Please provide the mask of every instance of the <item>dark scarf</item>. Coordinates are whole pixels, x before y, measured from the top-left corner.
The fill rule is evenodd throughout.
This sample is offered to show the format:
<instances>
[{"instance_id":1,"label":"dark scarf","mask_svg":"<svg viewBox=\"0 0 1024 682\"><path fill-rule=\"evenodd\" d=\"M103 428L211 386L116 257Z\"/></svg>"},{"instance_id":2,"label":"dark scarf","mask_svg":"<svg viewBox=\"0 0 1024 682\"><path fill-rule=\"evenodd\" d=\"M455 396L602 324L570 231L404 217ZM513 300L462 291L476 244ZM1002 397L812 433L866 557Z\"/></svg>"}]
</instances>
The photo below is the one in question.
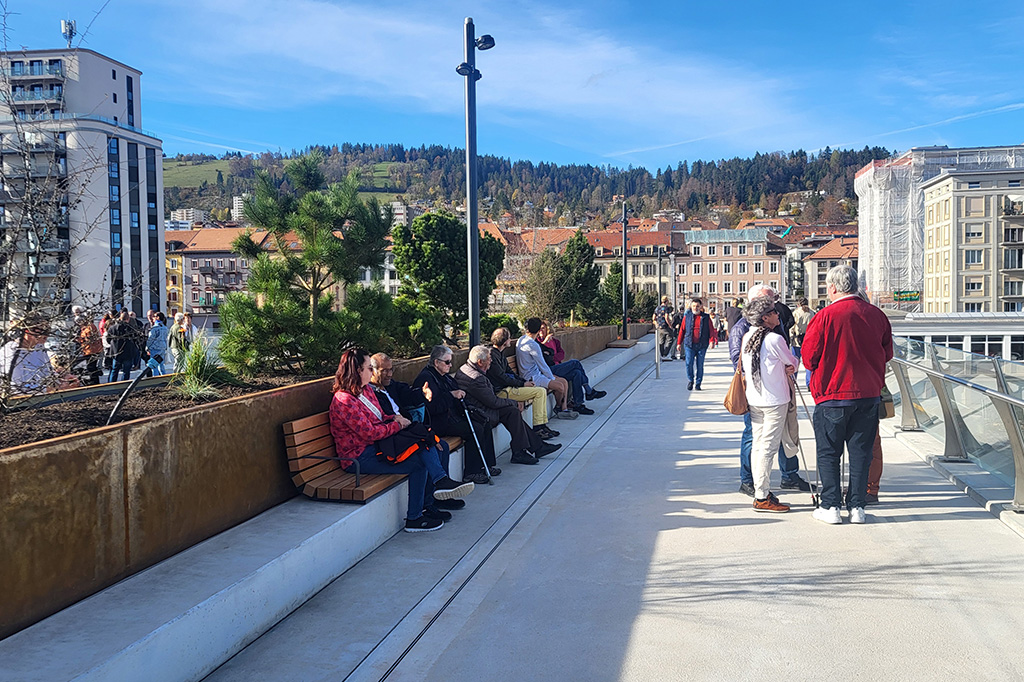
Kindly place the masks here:
<instances>
[{"instance_id":1,"label":"dark scarf","mask_svg":"<svg viewBox=\"0 0 1024 682\"><path fill-rule=\"evenodd\" d=\"M760 354L765 339L772 330L764 326L757 326L743 351L751 354L751 377L755 388L759 393L762 389L762 384L760 362Z\"/></svg>"}]
</instances>

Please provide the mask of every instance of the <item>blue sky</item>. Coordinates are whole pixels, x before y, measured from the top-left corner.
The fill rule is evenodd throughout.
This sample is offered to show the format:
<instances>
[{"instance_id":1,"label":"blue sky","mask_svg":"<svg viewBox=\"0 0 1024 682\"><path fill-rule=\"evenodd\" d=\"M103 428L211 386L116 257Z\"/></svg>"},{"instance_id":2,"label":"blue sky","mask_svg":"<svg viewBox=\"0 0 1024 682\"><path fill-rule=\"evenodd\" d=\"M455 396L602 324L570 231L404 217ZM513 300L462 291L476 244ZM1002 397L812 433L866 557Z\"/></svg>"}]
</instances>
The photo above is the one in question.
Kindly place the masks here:
<instances>
[{"instance_id":1,"label":"blue sky","mask_svg":"<svg viewBox=\"0 0 1024 682\"><path fill-rule=\"evenodd\" d=\"M142 70L142 126L163 138L166 153L283 150L345 141L464 146L464 84L453 68L462 60L463 18L473 15L479 34L492 33L497 47L478 55L479 152L540 161L662 167L684 160L725 158L781 150L878 145L900 150L922 145L976 146L1024 143L1023 3L997 0L980 3L861 0L857 2L628 2L613 0L542 2L349 2L341 0L108 0L8 0L8 45L36 48L60 46L59 19L73 17L82 31L93 22L81 44Z\"/></svg>"}]
</instances>

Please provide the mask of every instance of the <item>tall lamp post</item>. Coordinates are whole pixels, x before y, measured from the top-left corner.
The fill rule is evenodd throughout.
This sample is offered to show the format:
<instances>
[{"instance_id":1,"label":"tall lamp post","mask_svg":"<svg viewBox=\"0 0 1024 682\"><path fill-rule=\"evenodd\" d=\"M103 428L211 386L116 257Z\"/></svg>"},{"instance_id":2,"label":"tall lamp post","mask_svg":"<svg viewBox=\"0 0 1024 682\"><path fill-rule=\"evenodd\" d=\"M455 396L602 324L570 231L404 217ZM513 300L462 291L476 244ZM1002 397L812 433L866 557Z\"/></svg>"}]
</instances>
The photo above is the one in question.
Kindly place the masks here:
<instances>
[{"instance_id":1,"label":"tall lamp post","mask_svg":"<svg viewBox=\"0 0 1024 682\"><path fill-rule=\"evenodd\" d=\"M627 267L628 261L627 216L627 204L623 200L622 207L621 223L622 225L622 322L623 326L622 337L625 341L629 338L628 325L628 274Z\"/></svg>"},{"instance_id":2,"label":"tall lamp post","mask_svg":"<svg viewBox=\"0 0 1024 682\"><path fill-rule=\"evenodd\" d=\"M480 340L480 296L479 239L477 195L476 95L476 83L482 76L475 66L475 51L491 49L495 43L491 35L483 35L478 40L475 36L475 26L471 17L466 17L465 22L465 61L456 68L457 73L465 78L466 125L467 241L469 338L470 347L477 345Z\"/></svg>"}]
</instances>

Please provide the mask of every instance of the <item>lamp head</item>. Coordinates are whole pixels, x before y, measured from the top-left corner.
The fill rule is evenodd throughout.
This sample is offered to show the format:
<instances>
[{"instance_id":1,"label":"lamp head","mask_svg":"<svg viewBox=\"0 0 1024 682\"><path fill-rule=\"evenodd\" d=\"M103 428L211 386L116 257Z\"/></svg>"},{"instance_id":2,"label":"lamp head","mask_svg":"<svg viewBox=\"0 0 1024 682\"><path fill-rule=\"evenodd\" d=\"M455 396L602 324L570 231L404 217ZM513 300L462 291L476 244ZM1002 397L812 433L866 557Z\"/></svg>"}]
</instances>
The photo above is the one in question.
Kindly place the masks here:
<instances>
[{"instance_id":1,"label":"lamp head","mask_svg":"<svg viewBox=\"0 0 1024 682\"><path fill-rule=\"evenodd\" d=\"M470 76L475 70L472 66L465 62L464 62L457 66L456 70L459 75L464 76Z\"/></svg>"},{"instance_id":2,"label":"lamp head","mask_svg":"<svg viewBox=\"0 0 1024 682\"><path fill-rule=\"evenodd\" d=\"M495 42L492 36L487 33L476 40L476 45L477 49L482 50L487 50L492 48L495 46Z\"/></svg>"}]
</instances>

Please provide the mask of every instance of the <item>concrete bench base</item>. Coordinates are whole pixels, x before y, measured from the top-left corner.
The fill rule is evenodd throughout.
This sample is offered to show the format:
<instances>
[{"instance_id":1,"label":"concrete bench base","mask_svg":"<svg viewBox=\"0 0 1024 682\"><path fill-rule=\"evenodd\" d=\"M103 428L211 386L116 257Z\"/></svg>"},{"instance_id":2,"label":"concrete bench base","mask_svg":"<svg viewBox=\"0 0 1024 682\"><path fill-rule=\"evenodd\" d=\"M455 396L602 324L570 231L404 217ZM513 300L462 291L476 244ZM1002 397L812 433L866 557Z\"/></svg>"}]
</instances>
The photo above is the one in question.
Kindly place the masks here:
<instances>
[{"instance_id":1,"label":"concrete bench base","mask_svg":"<svg viewBox=\"0 0 1024 682\"><path fill-rule=\"evenodd\" d=\"M139 573L0 642L0 680L31 682L145 680L149 682L177 682L203 678L403 528L409 485L405 481L362 506L327 503L295 498ZM654 349L653 335L629 349L603 351L582 361L594 386L637 356ZM451 475L458 480L462 475L464 447L452 454ZM497 453L508 449L509 433L500 425L494 432Z\"/></svg>"}]
</instances>

